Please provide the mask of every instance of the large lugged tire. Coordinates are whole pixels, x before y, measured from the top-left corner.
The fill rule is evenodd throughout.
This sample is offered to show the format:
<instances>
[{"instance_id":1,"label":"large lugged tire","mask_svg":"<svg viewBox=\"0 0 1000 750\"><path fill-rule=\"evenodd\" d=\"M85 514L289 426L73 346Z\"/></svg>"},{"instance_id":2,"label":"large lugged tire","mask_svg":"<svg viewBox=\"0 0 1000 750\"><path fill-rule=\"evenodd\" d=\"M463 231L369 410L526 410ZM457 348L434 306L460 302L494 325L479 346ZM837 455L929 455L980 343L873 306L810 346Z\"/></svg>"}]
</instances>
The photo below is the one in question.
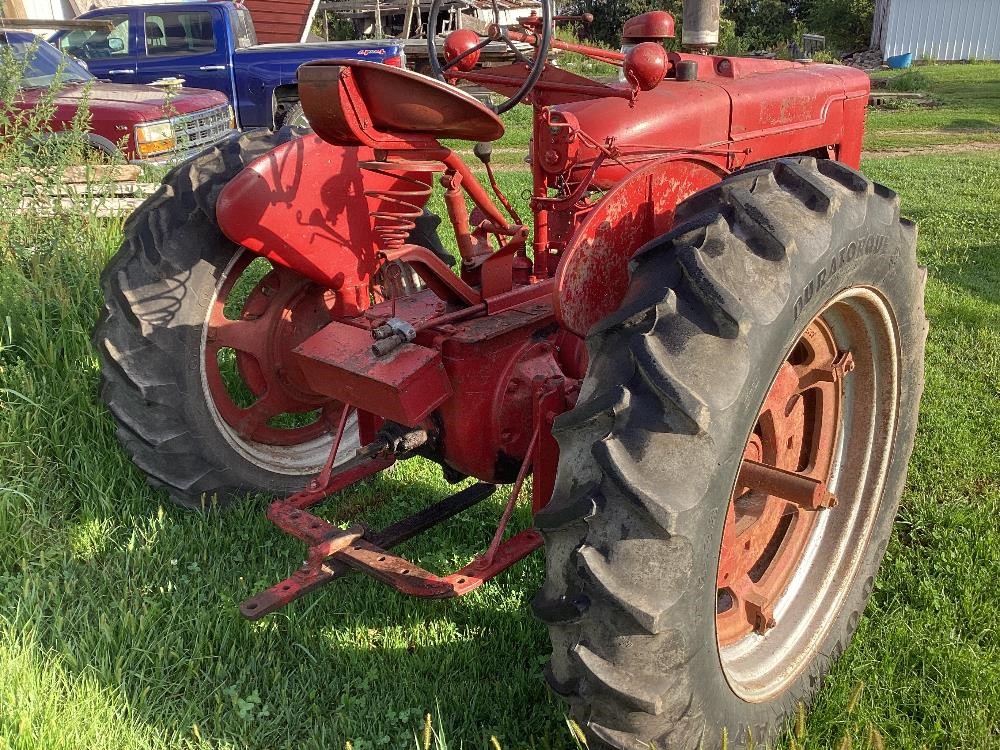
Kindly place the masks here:
<instances>
[{"instance_id":1,"label":"large lugged tire","mask_svg":"<svg viewBox=\"0 0 1000 750\"><path fill-rule=\"evenodd\" d=\"M916 264L914 225L900 220L898 196L837 162L789 158L740 173L693 197L679 209L677 229L643 247L632 262L630 289L621 309L594 327L587 339L590 365L577 407L557 420L560 463L554 499L535 519L546 540L547 575L533 609L549 625L553 651L547 676L554 690L566 698L594 748L734 748L773 741L800 700L808 703L833 660L844 650L857 625L889 538L912 447L921 390L926 323L922 299L926 272ZM771 495L743 469L755 462L777 467L824 491L790 502L791 491ZM835 493L840 503L829 509L825 489Z\"/></svg>"},{"instance_id":2,"label":"large lugged tire","mask_svg":"<svg viewBox=\"0 0 1000 750\"><path fill-rule=\"evenodd\" d=\"M216 224L215 205L222 187L251 161L274 147L277 137L266 131L254 131L228 141L173 169L156 193L126 222L124 243L101 276L106 308L92 335L102 366L101 396L117 421L119 440L155 486L164 487L175 502L193 508L225 503L250 491L283 496L302 488L307 477L321 469L332 444L330 423L336 424L340 405L298 393L280 378L281 356L324 320L323 290L291 272L275 268L239 292L240 279L252 275L252 255L225 238ZM217 324L239 324L250 335L235 335L229 350L212 344L211 316ZM228 293L246 296L226 322L223 313ZM356 428L344 436L343 452L356 445ZM295 328L283 321L281 312L295 310ZM229 364L217 362L216 349L229 357ZM274 424L279 414L297 421Z\"/></svg>"}]
</instances>

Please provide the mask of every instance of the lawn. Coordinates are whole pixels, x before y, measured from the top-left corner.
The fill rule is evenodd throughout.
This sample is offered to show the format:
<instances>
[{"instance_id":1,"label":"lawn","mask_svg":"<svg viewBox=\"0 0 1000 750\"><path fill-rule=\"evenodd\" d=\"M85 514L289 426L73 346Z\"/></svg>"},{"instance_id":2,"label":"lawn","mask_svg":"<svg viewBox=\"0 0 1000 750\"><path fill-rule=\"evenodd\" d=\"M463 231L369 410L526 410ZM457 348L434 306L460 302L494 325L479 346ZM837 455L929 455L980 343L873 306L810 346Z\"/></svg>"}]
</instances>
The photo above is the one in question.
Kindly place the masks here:
<instances>
[{"instance_id":1,"label":"lawn","mask_svg":"<svg viewBox=\"0 0 1000 750\"><path fill-rule=\"evenodd\" d=\"M96 401L97 363L87 336L101 306L96 277L119 242L120 226L77 212L49 222L11 218L0 230L0 749L277 748L413 748L428 712L434 714L435 747L486 749L494 735L503 748L573 748L562 705L544 689L540 667L549 647L545 630L529 613L526 605L542 578L538 555L465 598L444 602L406 599L363 577L344 580L256 624L243 621L236 608L239 600L286 575L301 561L302 548L278 533L263 517L263 497L229 513L202 516L172 508L120 452L109 416ZM994 581L1000 573L1000 230L1000 150L866 159L864 170L901 193L905 213L920 222L920 256L930 269L926 303L931 325L921 423L896 532L857 637L785 748L984 748L1000 746L1000 605ZM1000 65L926 69L946 104L933 112L911 110L874 114L869 139L908 130L950 132L947 124L970 118L999 127ZM330 517L358 516L378 527L449 492L436 466L415 460L363 484L327 505ZM433 571L458 568L487 543L501 506L497 497L456 522L400 549ZM502 175L512 194L525 187L526 174ZM0 190L0 212L12 216L10 191ZM531 523L523 509L515 522ZM981 90L994 97L977 104Z\"/></svg>"},{"instance_id":2,"label":"lawn","mask_svg":"<svg viewBox=\"0 0 1000 750\"><path fill-rule=\"evenodd\" d=\"M865 143L867 149L880 150L918 146L966 143L1000 143L1000 63L978 63L969 65L926 65L903 71L888 71L876 74L875 78L885 80L891 88L904 91L917 91L927 94L938 106L919 106L871 111L868 120L868 133Z\"/></svg>"}]
</instances>

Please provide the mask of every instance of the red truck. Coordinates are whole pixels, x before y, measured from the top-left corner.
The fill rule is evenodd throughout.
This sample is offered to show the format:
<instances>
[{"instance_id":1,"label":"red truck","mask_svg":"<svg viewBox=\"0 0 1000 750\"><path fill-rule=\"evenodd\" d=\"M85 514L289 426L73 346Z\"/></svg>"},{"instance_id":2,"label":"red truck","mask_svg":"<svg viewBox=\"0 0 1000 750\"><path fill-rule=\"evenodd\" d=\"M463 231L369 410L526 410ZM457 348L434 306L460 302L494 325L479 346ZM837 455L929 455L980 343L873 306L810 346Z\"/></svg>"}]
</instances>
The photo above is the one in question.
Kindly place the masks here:
<instances>
[{"instance_id":1,"label":"red truck","mask_svg":"<svg viewBox=\"0 0 1000 750\"><path fill-rule=\"evenodd\" d=\"M21 77L16 86L5 88L18 91L5 110L31 111L48 96L53 85L61 85L54 101L55 109L47 124L55 137L69 129L84 99L89 105L90 127L85 139L96 151L112 156L122 155L127 161L157 164L180 161L226 138L235 128L234 113L225 96L215 91L185 88L174 92L148 85L112 84L99 81L86 68L51 45L26 32L0 30L0 52L6 61L15 61Z\"/></svg>"}]
</instances>

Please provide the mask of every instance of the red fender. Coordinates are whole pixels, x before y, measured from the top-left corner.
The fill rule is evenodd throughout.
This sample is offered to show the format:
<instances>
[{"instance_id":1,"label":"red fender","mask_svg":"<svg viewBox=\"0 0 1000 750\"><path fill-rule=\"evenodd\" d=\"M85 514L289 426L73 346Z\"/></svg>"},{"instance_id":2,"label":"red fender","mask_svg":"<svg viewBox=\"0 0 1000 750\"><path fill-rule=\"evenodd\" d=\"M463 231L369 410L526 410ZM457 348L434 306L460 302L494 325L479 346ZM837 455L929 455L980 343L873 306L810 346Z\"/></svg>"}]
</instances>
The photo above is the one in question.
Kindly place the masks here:
<instances>
[{"instance_id":1,"label":"red fender","mask_svg":"<svg viewBox=\"0 0 1000 750\"><path fill-rule=\"evenodd\" d=\"M612 188L588 214L577 229L563 254L556 272L554 297L556 317L564 327L580 336L585 336L593 325L618 308L624 298L629 282L628 261L637 250L648 241L670 230L673 225L676 206L691 195L720 181L729 172L711 161L687 155L660 160L635 172Z\"/></svg>"},{"instance_id":2,"label":"red fender","mask_svg":"<svg viewBox=\"0 0 1000 750\"><path fill-rule=\"evenodd\" d=\"M229 239L338 293L338 313L351 314L367 308L369 301L369 280L376 267L376 245L371 214L382 209L401 209L401 203L380 196L393 191L406 195L407 211L419 215L430 190L414 190L414 183L403 175L388 175L363 169L358 163L375 159L370 148L334 146L311 134L281 145L253 162L226 185L217 201L216 216L221 230Z\"/></svg>"}]
</instances>

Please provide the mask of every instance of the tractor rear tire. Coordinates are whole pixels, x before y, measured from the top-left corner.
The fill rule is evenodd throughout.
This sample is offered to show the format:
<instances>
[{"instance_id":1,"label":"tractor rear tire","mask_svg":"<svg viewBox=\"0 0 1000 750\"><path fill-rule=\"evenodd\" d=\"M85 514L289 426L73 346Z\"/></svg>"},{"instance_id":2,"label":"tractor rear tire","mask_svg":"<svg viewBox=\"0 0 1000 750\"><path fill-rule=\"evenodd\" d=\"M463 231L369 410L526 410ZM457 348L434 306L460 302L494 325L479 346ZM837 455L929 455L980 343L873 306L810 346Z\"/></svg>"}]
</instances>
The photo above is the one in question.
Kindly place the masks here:
<instances>
[{"instance_id":1,"label":"tractor rear tire","mask_svg":"<svg viewBox=\"0 0 1000 750\"><path fill-rule=\"evenodd\" d=\"M532 606L549 628L553 651L546 676L554 691L565 698L593 748L737 748L770 746L800 702L809 703L834 659L843 652L857 627L887 545L911 453L923 380L925 270L916 264L916 227L899 217L899 197L838 162L798 158L767 163L729 177L679 206L676 229L644 246L632 260L629 292L619 310L594 326L588 337L589 367L576 408L556 419L560 461L553 501L535 517L546 543L546 579ZM719 622L732 609L721 573L731 513L735 504L773 500L743 489L742 462L761 439L760 416L788 369L795 373L813 330L828 332L841 365L845 347L852 352L854 371L820 392L850 405L838 412L836 440L830 442L829 486L839 497L836 509L810 509L809 542L765 617L751 617L751 631L723 637ZM775 542L745 574L751 581L783 554L784 536L774 535ZM803 390L787 400L787 410L800 401L821 415L829 397ZM795 449L809 455L811 438L799 434ZM806 518L806 513L787 505L783 518Z\"/></svg>"},{"instance_id":2,"label":"tractor rear tire","mask_svg":"<svg viewBox=\"0 0 1000 750\"><path fill-rule=\"evenodd\" d=\"M194 509L226 504L251 491L284 496L302 489L308 477L320 471L333 443L329 430L320 425L297 444L281 445L281 438L260 444L241 439L219 414L206 383L206 336L208 316L230 271L234 274L254 257L224 236L216 224L215 205L222 188L249 163L277 145L276 135L262 130L235 137L172 169L156 193L127 220L123 245L101 275L106 308L92 335L101 363L100 395L116 420L119 440L154 486L165 488L173 502ZM356 426L351 422L342 442L341 455L357 445ZM317 294L315 286L287 271L285 277L310 294Z\"/></svg>"}]
</instances>

